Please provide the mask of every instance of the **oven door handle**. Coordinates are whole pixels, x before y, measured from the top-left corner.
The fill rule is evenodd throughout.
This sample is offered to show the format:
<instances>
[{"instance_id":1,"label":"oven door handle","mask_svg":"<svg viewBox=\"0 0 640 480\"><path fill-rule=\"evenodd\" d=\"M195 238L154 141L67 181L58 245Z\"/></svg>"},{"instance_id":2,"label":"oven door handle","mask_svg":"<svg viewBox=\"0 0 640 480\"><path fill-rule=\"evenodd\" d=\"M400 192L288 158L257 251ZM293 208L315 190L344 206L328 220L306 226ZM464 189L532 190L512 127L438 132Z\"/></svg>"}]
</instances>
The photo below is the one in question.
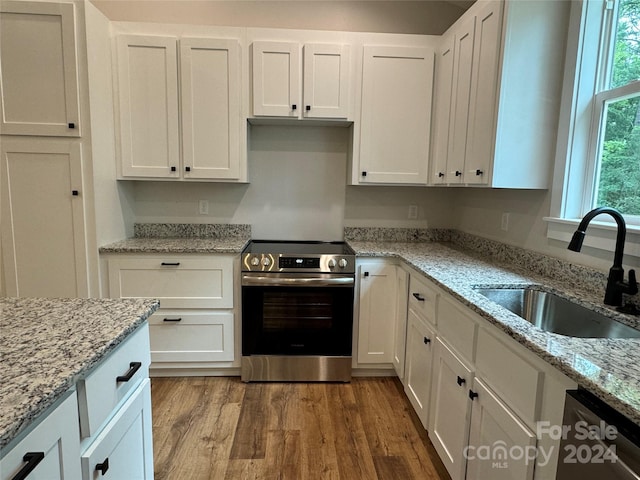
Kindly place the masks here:
<instances>
[{"instance_id":1,"label":"oven door handle","mask_svg":"<svg viewBox=\"0 0 640 480\"><path fill-rule=\"evenodd\" d=\"M319 286L344 286L346 287L353 286L355 282L354 277L350 276L341 277L335 276L319 278L317 277L278 277L264 276L242 275L242 286L310 286L314 287Z\"/></svg>"}]
</instances>

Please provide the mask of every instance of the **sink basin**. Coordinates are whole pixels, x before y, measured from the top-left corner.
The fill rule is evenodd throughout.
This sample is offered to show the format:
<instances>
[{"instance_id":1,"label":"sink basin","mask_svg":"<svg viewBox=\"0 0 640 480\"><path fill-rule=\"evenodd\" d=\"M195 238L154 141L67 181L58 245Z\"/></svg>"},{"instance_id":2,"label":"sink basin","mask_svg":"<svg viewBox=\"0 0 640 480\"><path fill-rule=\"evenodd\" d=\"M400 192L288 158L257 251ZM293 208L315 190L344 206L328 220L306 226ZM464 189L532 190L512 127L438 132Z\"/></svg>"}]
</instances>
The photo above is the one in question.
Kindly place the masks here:
<instances>
[{"instance_id":1,"label":"sink basin","mask_svg":"<svg viewBox=\"0 0 640 480\"><path fill-rule=\"evenodd\" d=\"M555 294L530 288L475 288L477 292L514 313L544 331L573 337L592 338L640 338L640 331L630 327L607 316L584 307Z\"/></svg>"}]
</instances>

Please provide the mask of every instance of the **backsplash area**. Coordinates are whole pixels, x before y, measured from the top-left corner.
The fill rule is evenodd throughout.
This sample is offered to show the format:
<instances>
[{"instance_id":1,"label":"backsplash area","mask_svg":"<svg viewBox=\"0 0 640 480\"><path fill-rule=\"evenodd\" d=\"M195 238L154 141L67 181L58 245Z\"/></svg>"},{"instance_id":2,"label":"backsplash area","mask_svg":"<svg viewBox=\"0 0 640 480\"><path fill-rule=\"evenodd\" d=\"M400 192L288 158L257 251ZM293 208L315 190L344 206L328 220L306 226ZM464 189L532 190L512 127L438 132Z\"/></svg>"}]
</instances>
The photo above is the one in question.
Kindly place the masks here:
<instances>
[{"instance_id":1,"label":"backsplash area","mask_svg":"<svg viewBox=\"0 0 640 480\"><path fill-rule=\"evenodd\" d=\"M245 224L205 224L183 223L136 223L134 226L134 238L205 238L238 237L251 237L251 225Z\"/></svg>"}]
</instances>

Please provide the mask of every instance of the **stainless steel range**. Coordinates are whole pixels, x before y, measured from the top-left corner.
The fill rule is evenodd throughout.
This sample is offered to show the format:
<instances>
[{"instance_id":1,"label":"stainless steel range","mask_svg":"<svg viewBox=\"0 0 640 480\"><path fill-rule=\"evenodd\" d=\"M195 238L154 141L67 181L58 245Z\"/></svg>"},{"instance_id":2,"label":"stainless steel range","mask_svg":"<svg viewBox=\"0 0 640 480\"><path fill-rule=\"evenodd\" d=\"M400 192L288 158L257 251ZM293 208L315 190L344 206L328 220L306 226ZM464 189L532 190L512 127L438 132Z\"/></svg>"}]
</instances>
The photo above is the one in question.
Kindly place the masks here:
<instances>
[{"instance_id":1,"label":"stainless steel range","mask_svg":"<svg viewBox=\"0 0 640 480\"><path fill-rule=\"evenodd\" d=\"M251 242L242 253L242 360L241 377L243 381L351 381L354 284L355 280L355 254L344 242L289 242L256 240Z\"/></svg>"}]
</instances>

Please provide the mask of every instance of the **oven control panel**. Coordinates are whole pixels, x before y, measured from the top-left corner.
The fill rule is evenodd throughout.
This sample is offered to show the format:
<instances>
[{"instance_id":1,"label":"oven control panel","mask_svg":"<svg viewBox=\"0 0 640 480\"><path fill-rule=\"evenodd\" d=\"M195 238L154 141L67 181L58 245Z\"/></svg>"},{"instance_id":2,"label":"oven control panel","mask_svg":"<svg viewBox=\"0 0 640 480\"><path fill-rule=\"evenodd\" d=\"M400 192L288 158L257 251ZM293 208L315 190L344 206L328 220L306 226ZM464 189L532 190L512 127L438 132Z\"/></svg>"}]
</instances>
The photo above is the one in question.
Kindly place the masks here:
<instances>
[{"instance_id":1,"label":"oven control panel","mask_svg":"<svg viewBox=\"0 0 640 480\"><path fill-rule=\"evenodd\" d=\"M355 273L355 262L354 257L350 256L328 255L302 255L298 256L249 253L245 253L242 258L242 271L281 272L289 272L293 271L304 272L333 273Z\"/></svg>"}]
</instances>

